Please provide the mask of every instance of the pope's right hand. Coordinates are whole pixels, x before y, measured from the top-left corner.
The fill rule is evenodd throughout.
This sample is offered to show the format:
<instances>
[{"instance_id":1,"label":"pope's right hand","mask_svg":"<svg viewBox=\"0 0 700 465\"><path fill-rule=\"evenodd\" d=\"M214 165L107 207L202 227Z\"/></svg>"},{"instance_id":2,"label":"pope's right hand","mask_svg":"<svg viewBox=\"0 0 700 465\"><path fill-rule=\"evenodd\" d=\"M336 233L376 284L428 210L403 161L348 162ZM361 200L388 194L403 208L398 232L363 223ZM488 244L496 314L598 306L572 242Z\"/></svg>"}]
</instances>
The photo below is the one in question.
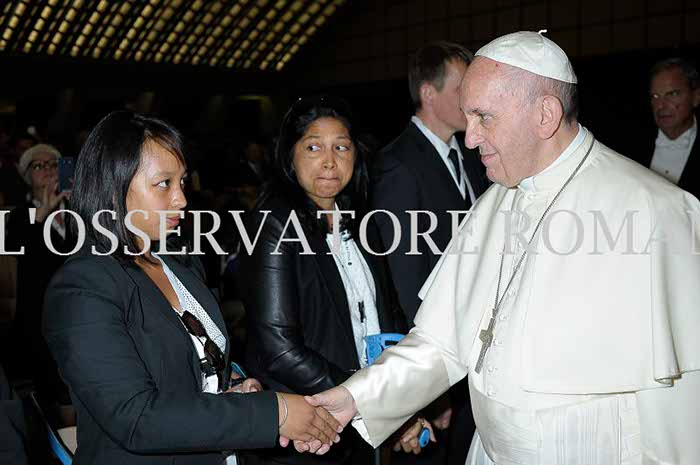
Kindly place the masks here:
<instances>
[{"instance_id":1,"label":"pope's right hand","mask_svg":"<svg viewBox=\"0 0 700 465\"><path fill-rule=\"evenodd\" d=\"M288 393L277 393L279 408L279 430L280 438L285 438L296 442L300 441L310 444L318 444L329 448L334 443L340 440L338 433L342 431L340 423L323 408L317 408L308 404L302 396ZM287 414L285 421L285 401Z\"/></svg>"},{"instance_id":2,"label":"pope's right hand","mask_svg":"<svg viewBox=\"0 0 700 465\"><path fill-rule=\"evenodd\" d=\"M350 392L344 386L338 386L313 396L306 396L305 399L310 405L316 408L323 408L334 417L343 428L347 425L358 412L355 401ZM330 445L323 444L319 447L318 443L311 442L310 441L294 441L294 445L298 452L303 452L310 451L322 456L330 449Z\"/></svg>"}]
</instances>

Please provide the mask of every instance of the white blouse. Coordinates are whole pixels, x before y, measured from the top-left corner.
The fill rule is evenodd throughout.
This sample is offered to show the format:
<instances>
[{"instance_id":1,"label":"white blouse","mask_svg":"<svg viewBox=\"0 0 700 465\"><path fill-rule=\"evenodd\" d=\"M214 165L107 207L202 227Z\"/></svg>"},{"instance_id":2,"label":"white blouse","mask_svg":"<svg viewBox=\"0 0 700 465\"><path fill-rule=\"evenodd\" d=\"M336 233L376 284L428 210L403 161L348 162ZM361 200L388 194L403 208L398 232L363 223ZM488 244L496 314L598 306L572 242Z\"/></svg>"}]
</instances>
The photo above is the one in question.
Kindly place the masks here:
<instances>
[{"instance_id":1,"label":"white blouse","mask_svg":"<svg viewBox=\"0 0 700 465\"><path fill-rule=\"evenodd\" d=\"M186 310L194 315L202 324L209 338L218 346L222 353L225 353L226 341L225 337L206 311L202 307L162 259L155 254L151 254L155 257L162 263L163 269L170 283L177 295L182 312L172 308L181 316ZM202 386L203 392L211 393L215 394L218 393L218 380L217 375L205 376L203 372L202 379ZM198 356L200 360L205 358L204 345L206 338L200 338L194 335L190 334L192 340Z\"/></svg>"},{"instance_id":2,"label":"white blouse","mask_svg":"<svg viewBox=\"0 0 700 465\"><path fill-rule=\"evenodd\" d=\"M339 246L333 255L336 266L342 279L348 303L354 338L359 363L361 368L367 367L366 345L365 336L381 333L376 305L376 290L373 275L356 244L347 231L341 234ZM326 240L331 251L334 252L333 235L328 233Z\"/></svg>"}]
</instances>

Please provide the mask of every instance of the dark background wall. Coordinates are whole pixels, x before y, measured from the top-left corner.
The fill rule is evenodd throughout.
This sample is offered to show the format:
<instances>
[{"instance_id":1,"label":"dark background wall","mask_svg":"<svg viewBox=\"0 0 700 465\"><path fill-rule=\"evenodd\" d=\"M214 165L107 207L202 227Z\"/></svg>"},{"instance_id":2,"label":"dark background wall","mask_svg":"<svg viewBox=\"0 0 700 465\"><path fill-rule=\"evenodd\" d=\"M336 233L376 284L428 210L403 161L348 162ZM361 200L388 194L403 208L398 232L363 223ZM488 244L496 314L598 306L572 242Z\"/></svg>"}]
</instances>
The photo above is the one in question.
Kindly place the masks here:
<instances>
[{"instance_id":1,"label":"dark background wall","mask_svg":"<svg viewBox=\"0 0 700 465\"><path fill-rule=\"evenodd\" d=\"M498 35L524 29L548 29L548 36L559 43L571 57L579 77L581 101L581 121L595 132L602 141L622 151L625 139L652 129L647 96L647 70L656 59L672 55L700 56L700 1L680 0L356 0L346 3L282 72L244 73L199 67L112 64L58 61L28 56L0 56L0 113L14 114L19 125L33 124L53 142L70 147L74 132L91 126L109 110L126 107L158 113L173 121L201 146L213 145L204 157L212 157L241 138L258 132L272 137L288 104L300 96L324 91L340 95L351 102L368 132L384 144L401 131L412 112L405 76L408 56L425 42L441 39L459 42L474 51Z\"/></svg>"},{"instance_id":2,"label":"dark background wall","mask_svg":"<svg viewBox=\"0 0 700 465\"><path fill-rule=\"evenodd\" d=\"M547 35L561 46L571 58L578 76L581 107L580 120L604 142L619 150L625 149L625 139L654 128L647 99L648 70L656 60L670 56L683 55L697 60L700 55L700 1L683 0L356 0L343 16L336 16L330 26L292 63L289 71L304 91L311 92L319 88L348 97L363 116L363 121L381 141L386 142L399 133L412 113L405 74L409 55L423 44L435 40L448 40L461 43L474 52L495 37L514 31L548 29Z\"/></svg>"}]
</instances>

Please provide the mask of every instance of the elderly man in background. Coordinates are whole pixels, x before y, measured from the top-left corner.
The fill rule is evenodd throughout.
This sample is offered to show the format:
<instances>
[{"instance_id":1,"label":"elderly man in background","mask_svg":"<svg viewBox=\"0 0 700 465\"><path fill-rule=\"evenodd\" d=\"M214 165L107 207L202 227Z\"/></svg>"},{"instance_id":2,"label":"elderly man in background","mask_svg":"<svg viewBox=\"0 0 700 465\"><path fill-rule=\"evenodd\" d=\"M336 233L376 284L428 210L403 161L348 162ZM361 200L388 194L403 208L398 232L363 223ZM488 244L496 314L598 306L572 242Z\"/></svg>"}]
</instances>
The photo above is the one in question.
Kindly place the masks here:
<instances>
[{"instance_id":1,"label":"elderly man in background","mask_svg":"<svg viewBox=\"0 0 700 465\"><path fill-rule=\"evenodd\" d=\"M308 399L313 405L323 405L344 423L351 421L370 443L378 445L412 414L467 375L477 428L466 463L473 465L536 465L700 464L700 371L700 347L697 336L700 325L700 269L698 223L700 204L693 196L601 144L576 119L576 76L564 51L540 33L520 32L500 37L480 49L465 75L459 100L467 119L466 146L478 147L489 178L496 183L482 196L421 291L423 302L411 333L368 368L360 371L340 386Z\"/></svg>"},{"instance_id":2,"label":"elderly man in background","mask_svg":"<svg viewBox=\"0 0 700 465\"><path fill-rule=\"evenodd\" d=\"M655 123L658 129L654 142L648 146L643 163L652 170L696 196L700 196L700 142L697 137L697 123L694 112L700 103L700 77L695 66L688 61L680 58L670 58L656 63L652 68L650 74L650 99Z\"/></svg>"}]
</instances>

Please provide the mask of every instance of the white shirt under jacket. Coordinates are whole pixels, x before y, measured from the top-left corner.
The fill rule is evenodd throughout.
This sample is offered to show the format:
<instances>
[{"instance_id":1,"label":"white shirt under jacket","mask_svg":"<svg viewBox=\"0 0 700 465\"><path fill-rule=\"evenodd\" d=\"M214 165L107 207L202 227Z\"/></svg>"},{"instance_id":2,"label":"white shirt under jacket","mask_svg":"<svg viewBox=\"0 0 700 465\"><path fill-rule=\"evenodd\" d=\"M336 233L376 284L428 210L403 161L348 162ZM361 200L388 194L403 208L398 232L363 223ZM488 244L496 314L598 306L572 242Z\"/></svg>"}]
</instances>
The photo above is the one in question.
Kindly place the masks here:
<instances>
[{"instance_id":1,"label":"white shirt under jacket","mask_svg":"<svg viewBox=\"0 0 700 465\"><path fill-rule=\"evenodd\" d=\"M659 128L655 144L655 149L650 166L651 170L659 174L675 184L678 184L688 160L697 136L697 122L694 116L692 126L676 139L669 139Z\"/></svg>"},{"instance_id":2,"label":"white shirt under jacket","mask_svg":"<svg viewBox=\"0 0 700 465\"><path fill-rule=\"evenodd\" d=\"M355 398L360 414L353 424L368 442L377 446L413 414L468 374L477 429L467 461L469 465L563 465L700 464L700 273L700 203L695 198L645 168L600 144L582 127L579 136L552 166L513 189L495 184L481 196L419 294L424 300L410 334L373 364L343 383ZM501 254L508 234L512 247L505 253L501 292L544 210L590 149L590 155L557 201L532 245L537 252L528 254L503 301L490 348L480 374L473 372L481 347L478 332L487 327L494 303Z\"/></svg>"}]
</instances>

